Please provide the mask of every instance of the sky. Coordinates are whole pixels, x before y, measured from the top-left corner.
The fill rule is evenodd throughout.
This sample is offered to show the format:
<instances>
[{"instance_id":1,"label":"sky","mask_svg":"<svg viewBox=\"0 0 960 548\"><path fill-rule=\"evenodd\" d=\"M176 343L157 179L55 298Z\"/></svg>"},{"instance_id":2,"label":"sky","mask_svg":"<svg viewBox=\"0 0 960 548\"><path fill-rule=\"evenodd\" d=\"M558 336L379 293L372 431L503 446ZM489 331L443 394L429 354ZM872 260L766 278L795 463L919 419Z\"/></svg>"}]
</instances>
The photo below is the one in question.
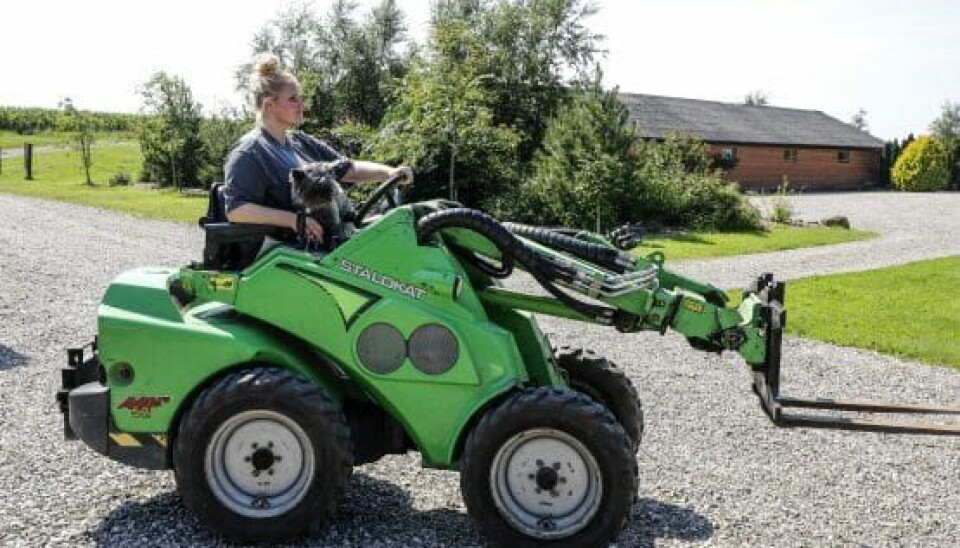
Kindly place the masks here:
<instances>
[{"instance_id":1,"label":"sky","mask_svg":"<svg viewBox=\"0 0 960 548\"><path fill-rule=\"evenodd\" d=\"M741 103L746 94L761 90L774 106L819 110L846 122L860 109L865 110L869 131L883 140L926 132L946 101L960 102L960 0L662 0L600 0L598 13L586 21L593 32L604 35L606 53L600 60L606 86L621 91ZM0 74L0 106L55 107L63 97L71 97L79 108L103 111L136 112L142 103L136 89L160 69L182 77L209 112L244 101L235 90L235 68L250 59L252 35L291 2L198 0L166 0L159 2L96 0L20 0L7 2L0 11L0 50L6 53ZM412 36L421 41L427 34L428 0L399 0ZM327 13L331 0L309 2L319 13ZM360 0L358 13L364 13L376 0Z\"/></svg>"}]
</instances>

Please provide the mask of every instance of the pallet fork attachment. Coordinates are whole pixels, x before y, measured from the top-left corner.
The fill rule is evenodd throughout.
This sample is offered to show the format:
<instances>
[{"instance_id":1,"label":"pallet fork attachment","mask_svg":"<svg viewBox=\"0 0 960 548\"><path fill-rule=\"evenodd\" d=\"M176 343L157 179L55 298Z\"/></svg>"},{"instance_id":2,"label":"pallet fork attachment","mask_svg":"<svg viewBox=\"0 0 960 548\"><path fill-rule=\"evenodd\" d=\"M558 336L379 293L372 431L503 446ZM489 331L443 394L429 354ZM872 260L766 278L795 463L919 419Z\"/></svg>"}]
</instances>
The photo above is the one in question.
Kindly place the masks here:
<instances>
[{"instance_id":1,"label":"pallet fork attachment","mask_svg":"<svg viewBox=\"0 0 960 548\"><path fill-rule=\"evenodd\" d=\"M912 404L892 404L881 402L855 400L805 399L786 397L780 394L780 376L782 337L786 321L786 312L784 308L785 283L773 281L773 274L763 274L749 290L757 294L762 304L761 313L766 325L766 363L754 369L753 388L759 399L764 411L778 427L805 427L892 433L946 435L960 435L960 424L944 424L922 420L912 421L890 421L853 417L784 412L788 408L879 414L960 415L960 407L938 406L927 406Z\"/></svg>"}]
</instances>

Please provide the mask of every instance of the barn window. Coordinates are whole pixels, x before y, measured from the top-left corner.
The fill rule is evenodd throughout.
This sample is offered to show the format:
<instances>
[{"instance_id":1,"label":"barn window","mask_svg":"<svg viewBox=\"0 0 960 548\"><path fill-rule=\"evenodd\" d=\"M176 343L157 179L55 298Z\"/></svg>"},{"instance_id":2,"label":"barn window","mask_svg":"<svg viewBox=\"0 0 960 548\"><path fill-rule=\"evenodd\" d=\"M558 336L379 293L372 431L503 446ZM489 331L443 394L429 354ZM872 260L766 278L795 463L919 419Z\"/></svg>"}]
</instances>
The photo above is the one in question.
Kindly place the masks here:
<instances>
[{"instance_id":1,"label":"barn window","mask_svg":"<svg viewBox=\"0 0 960 548\"><path fill-rule=\"evenodd\" d=\"M736 160L736 148L721 148L721 159L726 162L731 162Z\"/></svg>"},{"instance_id":2,"label":"barn window","mask_svg":"<svg viewBox=\"0 0 960 548\"><path fill-rule=\"evenodd\" d=\"M842 150L838 151L838 162L843 163L849 163L850 161L850 151L846 150Z\"/></svg>"},{"instance_id":3,"label":"barn window","mask_svg":"<svg viewBox=\"0 0 960 548\"><path fill-rule=\"evenodd\" d=\"M783 161L790 163L795 163L798 157L798 153L797 149L789 149L783 149Z\"/></svg>"}]
</instances>

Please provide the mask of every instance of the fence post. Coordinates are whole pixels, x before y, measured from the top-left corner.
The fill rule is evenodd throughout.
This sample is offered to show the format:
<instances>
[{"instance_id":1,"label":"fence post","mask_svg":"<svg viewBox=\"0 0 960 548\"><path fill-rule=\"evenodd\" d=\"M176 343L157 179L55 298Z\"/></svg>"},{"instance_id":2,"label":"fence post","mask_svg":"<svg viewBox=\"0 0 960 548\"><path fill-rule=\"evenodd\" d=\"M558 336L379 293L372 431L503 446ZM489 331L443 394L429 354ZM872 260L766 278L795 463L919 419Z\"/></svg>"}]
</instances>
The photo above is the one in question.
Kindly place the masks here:
<instances>
[{"instance_id":1,"label":"fence post","mask_svg":"<svg viewBox=\"0 0 960 548\"><path fill-rule=\"evenodd\" d=\"M2 175L2 169L3 161L2 163L3 157L3 151L1 147L0 150L0 175Z\"/></svg>"},{"instance_id":2,"label":"fence post","mask_svg":"<svg viewBox=\"0 0 960 548\"><path fill-rule=\"evenodd\" d=\"M32 173L32 161L33 145L30 143L24 143L24 166L26 174L26 180L33 180Z\"/></svg>"}]
</instances>

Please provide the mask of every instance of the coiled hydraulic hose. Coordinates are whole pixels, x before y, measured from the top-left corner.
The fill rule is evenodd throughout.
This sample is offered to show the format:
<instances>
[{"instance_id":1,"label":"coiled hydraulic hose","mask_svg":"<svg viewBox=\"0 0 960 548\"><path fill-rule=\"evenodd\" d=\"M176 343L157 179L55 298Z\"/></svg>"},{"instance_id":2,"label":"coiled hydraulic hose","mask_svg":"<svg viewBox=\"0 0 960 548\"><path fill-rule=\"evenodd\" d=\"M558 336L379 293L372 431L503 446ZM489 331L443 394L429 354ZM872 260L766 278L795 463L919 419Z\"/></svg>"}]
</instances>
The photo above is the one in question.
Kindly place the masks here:
<instances>
[{"instance_id":1,"label":"coiled hydraulic hose","mask_svg":"<svg viewBox=\"0 0 960 548\"><path fill-rule=\"evenodd\" d=\"M416 231L418 241L421 245L442 228L462 228L474 231L491 241L500 251L506 262L508 256L518 262L552 295L578 312L601 323L612 323L616 311L611 308L588 303L575 299L555 285L556 280L571 280L574 273L569 267L555 263L552 259L529 247L497 220L482 212L466 208L456 208L432 213L418 220Z\"/></svg>"},{"instance_id":2,"label":"coiled hydraulic hose","mask_svg":"<svg viewBox=\"0 0 960 548\"><path fill-rule=\"evenodd\" d=\"M554 230L550 229L509 222L504 222L503 226L515 234L528 238L552 248L567 252L577 257L622 274L633 267L633 262L627 254L616 249L581 240Z\"/></svg>"}]
</instances>

